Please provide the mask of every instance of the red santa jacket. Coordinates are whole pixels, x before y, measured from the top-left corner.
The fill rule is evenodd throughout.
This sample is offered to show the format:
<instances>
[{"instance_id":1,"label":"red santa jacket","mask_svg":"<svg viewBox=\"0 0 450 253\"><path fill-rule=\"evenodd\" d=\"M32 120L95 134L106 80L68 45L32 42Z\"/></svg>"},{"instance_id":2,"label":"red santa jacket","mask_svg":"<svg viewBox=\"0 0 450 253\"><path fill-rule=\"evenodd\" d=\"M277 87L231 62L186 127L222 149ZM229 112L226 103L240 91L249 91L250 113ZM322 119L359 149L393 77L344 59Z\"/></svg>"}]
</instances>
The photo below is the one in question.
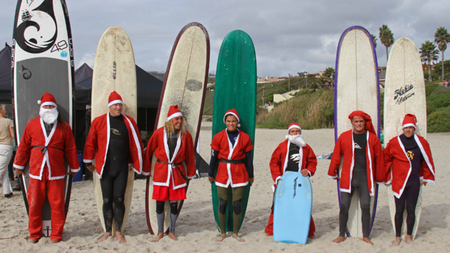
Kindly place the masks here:
<instances>
[{"instance_id":1,"label":"red santa jacket","mask_svg":"<svg viewBox=\"0 0 450 253\"><path fill-rule=\"evenodd\" d=\"M106 160L107 152L109 146L110 134L110 122L108 114L107 112L106 114L96 117L93 121L85 144L83 162L86 163L91 163L95 160L97 174L101 179ZM143 160L142 155L142 143L139 130L133 118L127 115L123 114L125 124L128 130L130 154L129 164L132 164L134 171L140 174L142 169Z\"/></svg>"},{"instance_id":2,"label":"red santa jacket","mask_svg":"<svg viewBox=\"0 0 450 253\"><path fill-rule=\"evenodd\" d=\"M187 131L177 138L177 144L171 160L169 158L169 148L167 138L167 134L163 126L154 132L149 142L145 153L143 175L149 175L151 170L152 158L153 152L157 159L164 162L156 162L153 174L153 184L160 186L169 186L171 175L173 179L173 189L177 189L188 185L182 176L186 176L186 169L184 164L177 165L179 169L166 163L172 163L174 164L181 163L184 161L187 167L187 178L192 179L195 175L195 153L193 145L193 140L191 134ZM183 175L180 174L180 170Z\"/></svg>"},{"instance_id":3,"label":"red santa jacket","mask_svg":"<svg viewBox=\"0 0 450 253\"><path fill-rule=\"evenodd\" d=\"M386 178L387 184L392 183L392 191L397 198L400 198L403 192L412 170L410 159L408 158L404 147L400 139L400 135L391 139L384 151L384 155L386 172ZM422 181L435 183L435 169L429 144L422 136L414 135L415 140L418 145L423 157L420 169L420 177ZM392 172L392 179L391 176L391 170Z\"/></svg>"},{"instance_id":4,"label":"red santa jacket","mask_svg":"<svg viewBox=\"0 0 450 253\"><path fill-rule=\"evenodd\" d=\"M284 173L287 167L288 161L290 141L287 139L280 144L273 153L271 158L270 163L271 174L275 183L277 183L277 181ZM317 163L317 159L311 147L307 143L306 146L299 148L299 154L301 162L298 167L298 173L305 168L308 172L311 177L315 174Z\"/></svg>"},{"instance_id":5,"label":"red santa jacket","mask_svg":"<svg viewBox=\"0 0 450 253\"><path fill-rule=\"evenodd\" d=\"M240 130L233 149L227 133L227 129L224 130L216 134L213 138L211 145L212 149L219 152L218 159L237 160L245 160L245 153L251 151L253 148L249 135ZM245 163L239 164L232 164L221 162L219 162L218 169L215 180L215 185L226 188L231 184L231 188L246 186L248 183L248 175Z\"/></svg>"},{"instance_id":6,"label":"red santa jacket","mask_svg":"<svg viewBox=\"0 0 450 253\"><path fill-rule=\"evenodd\" d=\"M354 165L354 151L353 130L349 130L341 134L335 144L334 150L328 172L329 178L337 178L341 161L341 157L343 156L342 168L340 178L340 191L348 193L351 193L351 183ZM367 181L370 195L373 196L375 191L374 183L382 184L385 180L385 170L383 154L380 142L376 135L368 131L366 133L367 138L366 155Z\"/></svg>"},{"instance_id":7,"label":"red santa jacket","mask_svg":"<svg viewBox=\"0 0 450 253\"><path fill-rule=\"evenodd\" d=\"M49 180L63 179L66 173L66 168L64 164L64 157L66 157L69 166L72 172L78 172L80 168L77 155L77 150L70 125L65 122L55 122L49 136L47 136L43 120L39 117L31 120L27 125L24 132L14 160L14 167L18 169L24 169L26 164L29 160L30 171L29 172L30 177L38 180L42 180L42 176L45 164L49 170Z\"/></svg>"}]
</instances>

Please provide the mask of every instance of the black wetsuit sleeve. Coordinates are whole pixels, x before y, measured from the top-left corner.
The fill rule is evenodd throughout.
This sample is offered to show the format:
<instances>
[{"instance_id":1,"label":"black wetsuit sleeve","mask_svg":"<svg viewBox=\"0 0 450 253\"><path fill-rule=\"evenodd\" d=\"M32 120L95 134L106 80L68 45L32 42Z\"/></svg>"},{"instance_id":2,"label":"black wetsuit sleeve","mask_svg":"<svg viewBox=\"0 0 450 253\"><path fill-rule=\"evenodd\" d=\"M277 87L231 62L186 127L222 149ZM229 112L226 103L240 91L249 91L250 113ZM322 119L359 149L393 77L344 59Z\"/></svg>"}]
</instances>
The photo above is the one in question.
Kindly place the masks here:
<instances>
[{"instance_id":1,"label":"black wetsuit sleeve","mask_svg":"<svg viewBox=\"0 0 450 253\"><path fill-rule=\"evenodd\" d=\"M214 172L216 165L218 161L218 157L219 151L212 150L212 154L210 162L208 176L210 177L214 177Z\"/></svg>"},{"instance_id":2,"label":"black wetsuit sleeve","mask_svg":"<svg viewBox=\"0 0 450 253\"><path fill-rule=\"evenodd\" d=\"M246 166L249 178L254 178L254 171L252 155L251 151L245 153L246 157L246 165L248 166Z\"/></svg>"}]
</instances>

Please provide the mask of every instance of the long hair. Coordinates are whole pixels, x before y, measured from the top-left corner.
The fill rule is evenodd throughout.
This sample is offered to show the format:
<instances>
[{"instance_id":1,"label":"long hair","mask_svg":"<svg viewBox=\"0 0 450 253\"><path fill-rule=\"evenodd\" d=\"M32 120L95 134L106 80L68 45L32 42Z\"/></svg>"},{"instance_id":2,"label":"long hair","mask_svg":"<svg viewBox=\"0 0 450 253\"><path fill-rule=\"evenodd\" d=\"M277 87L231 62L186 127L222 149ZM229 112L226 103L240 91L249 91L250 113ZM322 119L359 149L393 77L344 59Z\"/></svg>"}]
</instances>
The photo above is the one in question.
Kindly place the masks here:
<instances>
[{"instance_id":1,"label":"long hair","mask_svg":"<svg viewBox=\"0 0 450 253\"><path fill-rule=\"evenodd\" d=\"M166 120L164 127L166 131L167 135L168 140L174 131L174 127L172 121L173 120L168 120L167 122ZM185 134L186 129L185 128L185 120L182 116L182 119L181 128L178 134L178 136Z\"/></svg>"}]
</instances>

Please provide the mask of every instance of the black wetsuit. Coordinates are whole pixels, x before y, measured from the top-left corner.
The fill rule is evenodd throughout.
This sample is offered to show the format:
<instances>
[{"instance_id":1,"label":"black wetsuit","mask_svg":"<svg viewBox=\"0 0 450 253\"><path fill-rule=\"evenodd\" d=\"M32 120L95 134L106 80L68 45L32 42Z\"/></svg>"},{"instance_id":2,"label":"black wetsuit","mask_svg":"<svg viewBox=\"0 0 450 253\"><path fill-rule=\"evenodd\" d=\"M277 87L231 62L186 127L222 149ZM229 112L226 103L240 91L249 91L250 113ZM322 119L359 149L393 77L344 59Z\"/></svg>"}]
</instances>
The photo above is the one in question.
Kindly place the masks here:
<instances>
[{"instance_id":1,"label":"black wetsuit","mask_svg":"<svg viewBox=\"0 0 450 253\"><path fill-rule=\"evenodd\" d=\"M290 143L289 150L288 165L287 163L286 171L291 171L298 172L300 159L299 154L299 150L300 150L299 146L296 145L292 143Z\"/></svg>"},{"instance_id":2,"label":"black wetsuit","mask_svg":"<svg viewBox=\"0 0 450 253\"><path fill-rule=\"evenodd\" d=\"M351 182L351 193L341 192L340 197L341 195L340 202L341 200L339 219L339 228L340 236L345 237L345 233L348 219L348 211L350 207L352 197L355 190L358 190L358 193L360 201L360 205L362 212L362 219L363 237L367 238L369 236L370 220L370 195L368 187L367 176L366 153L367 141L367 137L366 133L362 134L357 134L353 133L354 149L354 164Z\"/></svg>"},{"instance_id":3,"label":"black wetsuit","mask_svg":"<svg viewBox=\"0 0 450 253\"><path fill-rule=\"evenodd\" d=\"M100 180L102 189L103 201L103 213L106 232L111 232L113 216L115 221L116 231L121 231L121 228L125 211L124 198L128 177L128 161L130 154L128 130L124 121L124 117L121 115L114 117L108 114L110 121L110 136L104 169L101 180Z\"/></svg>"},{"instance_id":4,"label":"black wetsuit","mask_svg":"<svg viewBox=\"0 0 450 253\"><path fill-rule=\"evenodd\" d=\"M401 135L400 138L405 148L407 155L410 160L412 167L412 171L408 179L407 183L403 192L399 199L395 198L396 208L395 220L396 236L399 237L401 236L401 231L403 220L403 215L405 208L406 203L407 217L407 235L412 235L412 231L414 226L415 220L415 211L418 198L420 191L420 168L423 157L421 152L413 136L409 138L404 135Z\"/></svg>"}]
</instances>

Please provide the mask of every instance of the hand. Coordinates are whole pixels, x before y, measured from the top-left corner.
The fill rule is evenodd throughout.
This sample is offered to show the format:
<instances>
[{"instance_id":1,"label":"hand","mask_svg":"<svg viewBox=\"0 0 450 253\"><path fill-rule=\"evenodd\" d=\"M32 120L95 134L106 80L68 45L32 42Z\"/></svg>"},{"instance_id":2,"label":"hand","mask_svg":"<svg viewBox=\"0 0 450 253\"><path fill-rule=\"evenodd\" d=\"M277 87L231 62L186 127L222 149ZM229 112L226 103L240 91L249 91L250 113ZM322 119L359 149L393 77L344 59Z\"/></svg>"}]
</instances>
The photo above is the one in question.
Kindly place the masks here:
<instances>
[{"instance_id":1,"label":"hand","mask_svg":"<svg viewBox=\"0 0 450 253\"><path fill-rule=\"evenodd\" d=\"M427 182L423 181L422 180L421 185L426 186L427 184Z\"/></svg>"},{"instance_id":2,"label":"hand","mask_svg":"<svg viewBox=\"0 0 450 253\"><path fill-rule=\"evenodd\" d=\"M15 170L17 178L18 177L19 177L23 175L25 178L26 176L27 175L23 172L24 171L16 168Z\"/></svg>"},{"instance_id":3,"label":"hand","mask_svg":"<svg viewBox=\"0 0 450 253\"><path fill-rule=\"evenodd\" d=\"M337 177L332 179L336 180L340 180L342 178L339 177Z\"/></svg>"},{"instance_id":4,"label":"hand","mask_svg":"<svg viewBox=\"0 0 450 253\"><path fill-rule=\"evenodd\" d=\"M390 186L392 184L390 183L385 183L386 186Z\"/></svg>"},{"instance_id":5,"label":"hand","mask_svg":"<svg viewBox=\"0 0 450 253\"><path fill-rule=\"evenodd\" d=\"M274 183L277 184L280 182L278 181L282 181L282 178L280 178Z\"/></svg>"},{"instance_id":6,"label":"hand","mask_svg":"<svg viewBox=\"0 0 450 253\"><path fill-rule=\"evenodd\" d=\"M94 172L96 169L94 165L89 165L91 166L86 166L86 167L90 172Z\"/></svg>"},{"instance_id":7,"label":"hand","mask_svg":"<svg viewBox=\"0 0 450 253\"><path fill-rule=\"evenodd\" d=\"M309 174L308 170L304 169L300 171L302 172L301 173L303 177L309 176Z\"/></svg>"},{"instance_id":8,"label":"hand","mask_svg":"<svg viewBox=\"0 0 450 253\"><path fill-rule=\"evenodd\" d=\"M249 182L251 186L252 185L254 181L254 178L249 178Z\"/></svg>"},{"instance_id":9,"label":"hand","mask_svg":"<svg viewBox=\"0 0 450 253\"><path fill-rule=\"evenodd\" d=\"M78 173L76 172L68 172L70 173L66 173L66 175L69 175L73 177Z\"/></svg>"},{"instance_id":10,"label":"hand","mask_svg":"<svg viewBox=\"0 0 450 253\"><path fill-rule=\"evenodd\" d=\"M212 177L208 177L210 183L213 183L214 182L214 178Z\"/></svg>"}]
</instances>

